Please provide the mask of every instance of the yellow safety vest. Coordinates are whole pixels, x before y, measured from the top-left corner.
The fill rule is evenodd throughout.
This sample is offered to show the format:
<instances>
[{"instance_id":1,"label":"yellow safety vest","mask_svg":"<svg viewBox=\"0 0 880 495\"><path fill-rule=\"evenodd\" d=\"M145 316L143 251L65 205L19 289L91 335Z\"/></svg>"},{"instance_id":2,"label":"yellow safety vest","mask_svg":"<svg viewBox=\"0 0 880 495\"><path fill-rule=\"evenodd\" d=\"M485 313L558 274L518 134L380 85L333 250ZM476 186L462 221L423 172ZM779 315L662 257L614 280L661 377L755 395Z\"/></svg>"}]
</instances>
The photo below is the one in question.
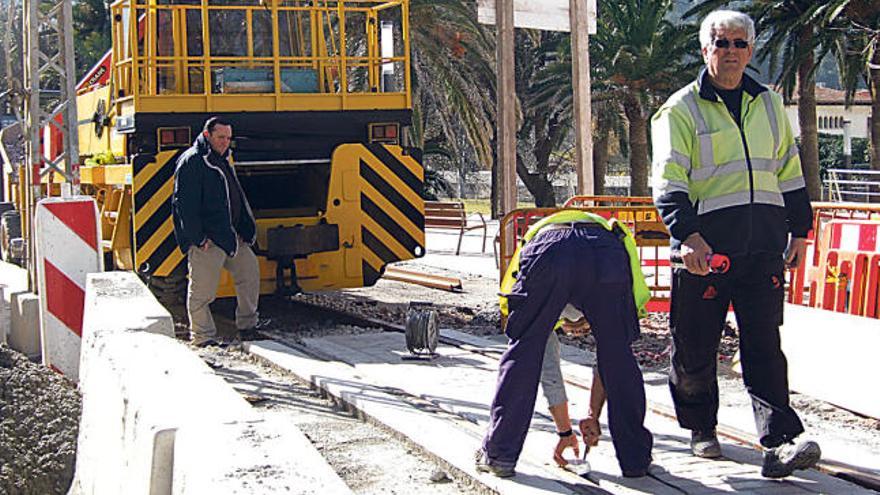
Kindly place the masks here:
<instances>
[{"instance_id":1,"label":"yellow safety vest","mask_svg":"<svg viewBox=\"0 0 880 495\"><path fill-rule=\"evenodd\" d=\"M782 194L805 187L797 146L780 96L750 79L743 84L750 84L759 93L754 95L743 90L742 103L742 126L748 133L747 147L744 136L722 101L701 97L699 81L695 81L677 92L659 109L652 119L654 197L678 191L687 193L692 204L696 205L696 214L701 215L725 208L753 203L785 207Z\"/></svg>"},{"instance_id":2,"label":"yellow safety vest","mask_svg":"<svg viewBox=\"0 0 880 495\"><path fill-rule=\"evenodd\" d=\"M529 228L517 247L509 264L501 283L500 309L503 315L507 316L509 311L506 294L510 292L516 280L519 269L519 261L521 250L543 228L552 224L587 222L597 223L609 231L620 230L624 235L622 240L626 249L629 259L632 276L634 301L640 318L647 315L645 306L650 297L650 293L641 270L641 266L633 235L627 227L616 219L607 220L600 216L592 213L576 210L563 210L542 219Z\"/></svg>"}]
</instances>

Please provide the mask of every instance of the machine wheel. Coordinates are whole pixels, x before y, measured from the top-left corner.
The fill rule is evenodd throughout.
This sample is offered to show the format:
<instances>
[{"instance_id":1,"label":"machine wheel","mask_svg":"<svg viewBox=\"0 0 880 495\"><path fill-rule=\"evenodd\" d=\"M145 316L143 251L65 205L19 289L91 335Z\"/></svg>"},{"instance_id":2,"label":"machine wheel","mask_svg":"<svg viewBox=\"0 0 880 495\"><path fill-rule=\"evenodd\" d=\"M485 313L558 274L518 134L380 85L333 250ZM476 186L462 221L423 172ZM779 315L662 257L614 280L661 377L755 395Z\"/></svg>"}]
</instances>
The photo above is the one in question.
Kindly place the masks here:
<instances>
[{"instance_id":1,"label":"machine wheel","mask_svg":"<svg viewBox=\"0 0 880 495\"><path fill-rule=\"evenodd\" d=\"M162 305L169 309L174 306L179 306L185 304L187 285L187 280L186 273L173 273L167 277L151 276L142 277L151 291Z\"/></svg>"},{"instance_id":2,"label":"machine wheel","mask_svg":"<svg viewBox=\"0 0 880 495\"><path fill-rule=\"evenodd\" d=\"M0 214L0 250L2 250L2 257L4 261L20 265L22 264L22 253L14 253L10 248L14 240L21 238L21 226L20 213L12 208Z\"/></svg>"}]
</instances>

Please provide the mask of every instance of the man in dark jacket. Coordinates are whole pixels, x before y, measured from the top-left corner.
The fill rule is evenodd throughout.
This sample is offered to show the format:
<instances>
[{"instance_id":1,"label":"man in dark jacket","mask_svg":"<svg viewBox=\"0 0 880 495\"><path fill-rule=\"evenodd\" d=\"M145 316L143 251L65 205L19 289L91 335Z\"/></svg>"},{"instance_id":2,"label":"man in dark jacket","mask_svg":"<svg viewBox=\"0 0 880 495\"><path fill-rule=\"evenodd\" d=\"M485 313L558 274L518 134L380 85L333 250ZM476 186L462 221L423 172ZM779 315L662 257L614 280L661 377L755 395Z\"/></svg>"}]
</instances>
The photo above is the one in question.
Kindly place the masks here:
<instances>
[{"instance_id":1,"label":"man in dark jacket","mask_svg":"<svg viewBox=\"0 0 880 495\"><path fill-rule=\"evenodd\" d=\"M258 323L257 311L260 283L259 264L251 247L256 239L256 227L253 215L242 188L229 162L232 125L216 116L206 120L203 132L194 143L178 160L175 172L175 187L172 201L175 236L180 248L188 257L189 280L187 298L187 308L193 345L202 346L216 343L217 331L208 305L215 299L222 270L226 268L234 278L237 298L236 325L241 333L250 332Z\"/></svg>"}]
</instances>

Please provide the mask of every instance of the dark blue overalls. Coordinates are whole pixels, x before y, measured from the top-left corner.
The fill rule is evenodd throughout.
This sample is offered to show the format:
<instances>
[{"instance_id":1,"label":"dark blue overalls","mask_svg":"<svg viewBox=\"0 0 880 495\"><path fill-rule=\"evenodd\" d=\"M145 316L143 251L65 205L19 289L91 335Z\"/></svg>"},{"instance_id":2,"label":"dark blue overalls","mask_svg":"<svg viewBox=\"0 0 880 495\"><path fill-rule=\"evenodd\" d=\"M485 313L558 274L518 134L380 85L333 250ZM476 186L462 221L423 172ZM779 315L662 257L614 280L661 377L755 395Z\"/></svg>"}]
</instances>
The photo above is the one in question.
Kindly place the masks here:
<instances>
[{"instance_id":1,"label":"dark blue overalls","mask_svg":"<svg viewBox=\"0 0 880 495\"><path fill-rule=\"evenodd\" d=\"M632 293L632 277L627 252L618 235L593 222L545 226L523 249L520 259L520 270L508 300L510 312L505 331L511 342L501 359L496 392L491 406L489 428L483 443L483 450L489 463L501 467L514 467L521 452L534 409L546 341L566 304L570 303L586 315L597 342L598 369L607 393L610 430L619 463L623 471L645 469L651 462L652 435L643 425L646 407L643 378L631 349L631 343L639 334L638 318Z\"/></svg>"}]
</instances>

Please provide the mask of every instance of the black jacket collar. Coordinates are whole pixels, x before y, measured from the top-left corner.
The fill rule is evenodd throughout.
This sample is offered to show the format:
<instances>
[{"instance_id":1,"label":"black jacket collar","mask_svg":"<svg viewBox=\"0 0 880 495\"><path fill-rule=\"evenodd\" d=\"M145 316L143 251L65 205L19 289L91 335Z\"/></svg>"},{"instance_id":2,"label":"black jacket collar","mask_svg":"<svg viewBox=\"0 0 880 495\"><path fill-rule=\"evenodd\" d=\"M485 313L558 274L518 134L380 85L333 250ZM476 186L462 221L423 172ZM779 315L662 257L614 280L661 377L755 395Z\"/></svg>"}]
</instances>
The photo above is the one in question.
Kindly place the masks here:
<instances>
[{"instance_id":1,"label":"black jacket collar","mask_svg":"<svg viewBox=\"0 0 880 495\"><path fill-rule=\"evenodd\" d=\"M704 67L697 79L697 83L700 96L704 99L716 102L720 101L714 86L712 85L706 68ZM765 86L759 83L747 74L743 74L742 87L744 91L754 98L768 90Z\"/></svg>"},{"instance_id":2,"label":"black jacket collar","mask_svg":"<svg viewBox=\"0 0 880 495\"><path fill-rule=\"evenodd\" d=\"M204 134L199 134L194 143L198 151L201 156L209 155L212 157L222 159L221 161L225 161L229 157L231 150L229 147L222 156L217 154L210 146L210 144Z\"/></svg>"}]
</instances>

